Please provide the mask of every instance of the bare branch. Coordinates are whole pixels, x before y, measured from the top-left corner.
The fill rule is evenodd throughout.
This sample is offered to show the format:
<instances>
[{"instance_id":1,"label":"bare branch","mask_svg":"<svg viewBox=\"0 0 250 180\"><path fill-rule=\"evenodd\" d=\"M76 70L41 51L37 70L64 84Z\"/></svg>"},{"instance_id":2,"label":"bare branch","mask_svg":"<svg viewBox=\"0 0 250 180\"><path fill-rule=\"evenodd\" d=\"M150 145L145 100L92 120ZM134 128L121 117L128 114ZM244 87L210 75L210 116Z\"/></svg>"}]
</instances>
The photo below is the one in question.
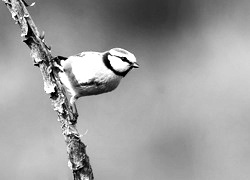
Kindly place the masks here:
<instances>
[{"instance_id":1,"label":"bare branch","mask_svg":"<svg viewBox=\"0 0 250 180\"><path fill-rule=\"evenodd\" d=\"M64 89L59 79L57 74L58 70L53 64L53 58L51 54L51 48L45 44L44 33L41 35L38 30L29 13L26 7L35 5L33 2L30 6L23 0L2 0L6 5L10 12L16 24L20 25L22 40L27 44L31 51L30 54L34 62L34 65L39 67L43 78L44 84L44 89L47 94L49 94L55 111L56 111L58 116L58 120L61 124L62 131L64 136L67 148L68 158L68 166L73 170L74 180L90 180L94 179L92 169L90 164L88 155L86 153L86 146L82 141L81 143L80 135L77 130L76 127L77 120L74 115L71 111L70 105L68 100Z\"/></svg>"}]
</instances>

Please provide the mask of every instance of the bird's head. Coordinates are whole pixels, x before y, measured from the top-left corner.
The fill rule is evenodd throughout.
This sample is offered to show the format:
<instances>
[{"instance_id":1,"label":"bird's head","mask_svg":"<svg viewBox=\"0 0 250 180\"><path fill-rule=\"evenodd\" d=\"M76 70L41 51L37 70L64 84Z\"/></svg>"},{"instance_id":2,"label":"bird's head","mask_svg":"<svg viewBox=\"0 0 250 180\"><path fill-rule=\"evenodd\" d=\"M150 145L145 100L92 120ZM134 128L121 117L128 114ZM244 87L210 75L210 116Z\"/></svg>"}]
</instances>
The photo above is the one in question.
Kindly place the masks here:
<instances>
[{"instance_id":1,"label":"bird's head","mask_svg":"<svg viewBox=\"0 0 250 180\"><path fill-rule=\"evenodd\" d=\"M133 54L128 51L121 48L114 48L104 53L104 62L109 69L110 69L116 74L124 77L131 69L135 68L139 68L139 66L137 62L136 63L136 58Z\"/></svg>"}]
</instances>

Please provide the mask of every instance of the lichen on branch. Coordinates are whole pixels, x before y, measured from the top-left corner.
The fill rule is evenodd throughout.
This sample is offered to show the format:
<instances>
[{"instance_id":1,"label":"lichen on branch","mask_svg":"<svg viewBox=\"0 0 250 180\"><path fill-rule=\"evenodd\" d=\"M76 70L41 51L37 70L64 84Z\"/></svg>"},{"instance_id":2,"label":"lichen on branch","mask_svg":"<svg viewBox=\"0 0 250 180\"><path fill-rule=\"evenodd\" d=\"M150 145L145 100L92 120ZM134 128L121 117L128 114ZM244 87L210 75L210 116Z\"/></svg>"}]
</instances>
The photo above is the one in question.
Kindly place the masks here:
<instances>
[{"instance_id":1,"label":"lichen on branch","mask_svg":"<svg viewBox=\"0 0 250 180\"><path fill-rule=\"evenodd\" d=\"M80 136L77 130L76 125L77 121L76 117L71 110L69 102L67 98L66 93L58 77L57 70L53 63L53 57L51 54L51 48L45 44L44 33L40 34L26 7L35 5L33 2L30 6L23 0L2 0L5 4L9 10L16 24L18 24L21 30L21 35L23 42L27 44L31 51L30 54L33 60L35 66L38 66L41 72L43 78L44 84L44 89L47 94L49 94L55 111L56 111L58 116L58 120L61 124L62 131L64 136L67 148L68 159L69 159L68 163L69 167L73 170L73 175L75 180L90 180L94 179L92 169L90 164L88 155L86 153L86 145L81 141Z\"/></svg>"}]
</instances>

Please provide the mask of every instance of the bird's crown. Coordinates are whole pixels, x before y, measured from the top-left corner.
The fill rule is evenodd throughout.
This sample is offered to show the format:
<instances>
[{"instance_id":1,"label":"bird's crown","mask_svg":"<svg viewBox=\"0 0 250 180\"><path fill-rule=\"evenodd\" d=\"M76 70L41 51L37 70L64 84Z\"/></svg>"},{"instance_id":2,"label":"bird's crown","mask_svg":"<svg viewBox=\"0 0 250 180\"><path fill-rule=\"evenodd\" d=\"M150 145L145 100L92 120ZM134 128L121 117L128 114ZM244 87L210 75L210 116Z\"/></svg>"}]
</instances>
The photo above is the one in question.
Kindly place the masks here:
<instances>
[{"instance_id":1,"label":"bird's crown","mask_svg":"<svg viewBox=\"0 0 250 180\"><path fill-rule=\"evenodd\" d=\"M109 53L113 56L119 57L122 60L130 64L132 64L136 62L136 57L134 56L135 55L126 50L121 48L114 48L110 50Z\"/></svg>"}]
</instances>

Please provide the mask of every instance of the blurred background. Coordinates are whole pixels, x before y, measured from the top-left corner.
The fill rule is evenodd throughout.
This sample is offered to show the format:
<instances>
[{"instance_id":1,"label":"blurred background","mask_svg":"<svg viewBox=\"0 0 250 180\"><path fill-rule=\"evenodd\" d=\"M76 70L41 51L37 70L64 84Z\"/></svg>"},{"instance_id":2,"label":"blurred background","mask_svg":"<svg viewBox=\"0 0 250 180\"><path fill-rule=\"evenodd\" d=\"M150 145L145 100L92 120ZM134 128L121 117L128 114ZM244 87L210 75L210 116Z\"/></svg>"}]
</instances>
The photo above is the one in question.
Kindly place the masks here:
<instances>
[{"instance_id":1,"label":"blurred background","mask_svg":"<svg viewBox=\"0 0 250 180\"><path fill-rule=\"evenodd\" d=\"M114 92L97 96L82 98L77 102L79 117L78 129L81 134L88 133L81 138L88 146L87 150L94 173L95 179L146 180L156 179L161 180L250 180L250 0L156 0L152 1L138 0L78 0L74 1L62 0L37 0L36 5L29 10L40 32L45 31L45 39L47 44L52 46L52 54L67 56L84 51L104 51L114 47L122 47L134 53L140 65L139 69L129 73ZM33 66L29 49L21 40L19 27L15 25L5 5L1 1L0 10L0 125L1 129L0 134L0 179L39 180L49 179L58 180L72 180L72 174L67 165L66 149L59 123L48 96L43 89L43 83L39 69Z\"/></svg>"}]
</instances>

